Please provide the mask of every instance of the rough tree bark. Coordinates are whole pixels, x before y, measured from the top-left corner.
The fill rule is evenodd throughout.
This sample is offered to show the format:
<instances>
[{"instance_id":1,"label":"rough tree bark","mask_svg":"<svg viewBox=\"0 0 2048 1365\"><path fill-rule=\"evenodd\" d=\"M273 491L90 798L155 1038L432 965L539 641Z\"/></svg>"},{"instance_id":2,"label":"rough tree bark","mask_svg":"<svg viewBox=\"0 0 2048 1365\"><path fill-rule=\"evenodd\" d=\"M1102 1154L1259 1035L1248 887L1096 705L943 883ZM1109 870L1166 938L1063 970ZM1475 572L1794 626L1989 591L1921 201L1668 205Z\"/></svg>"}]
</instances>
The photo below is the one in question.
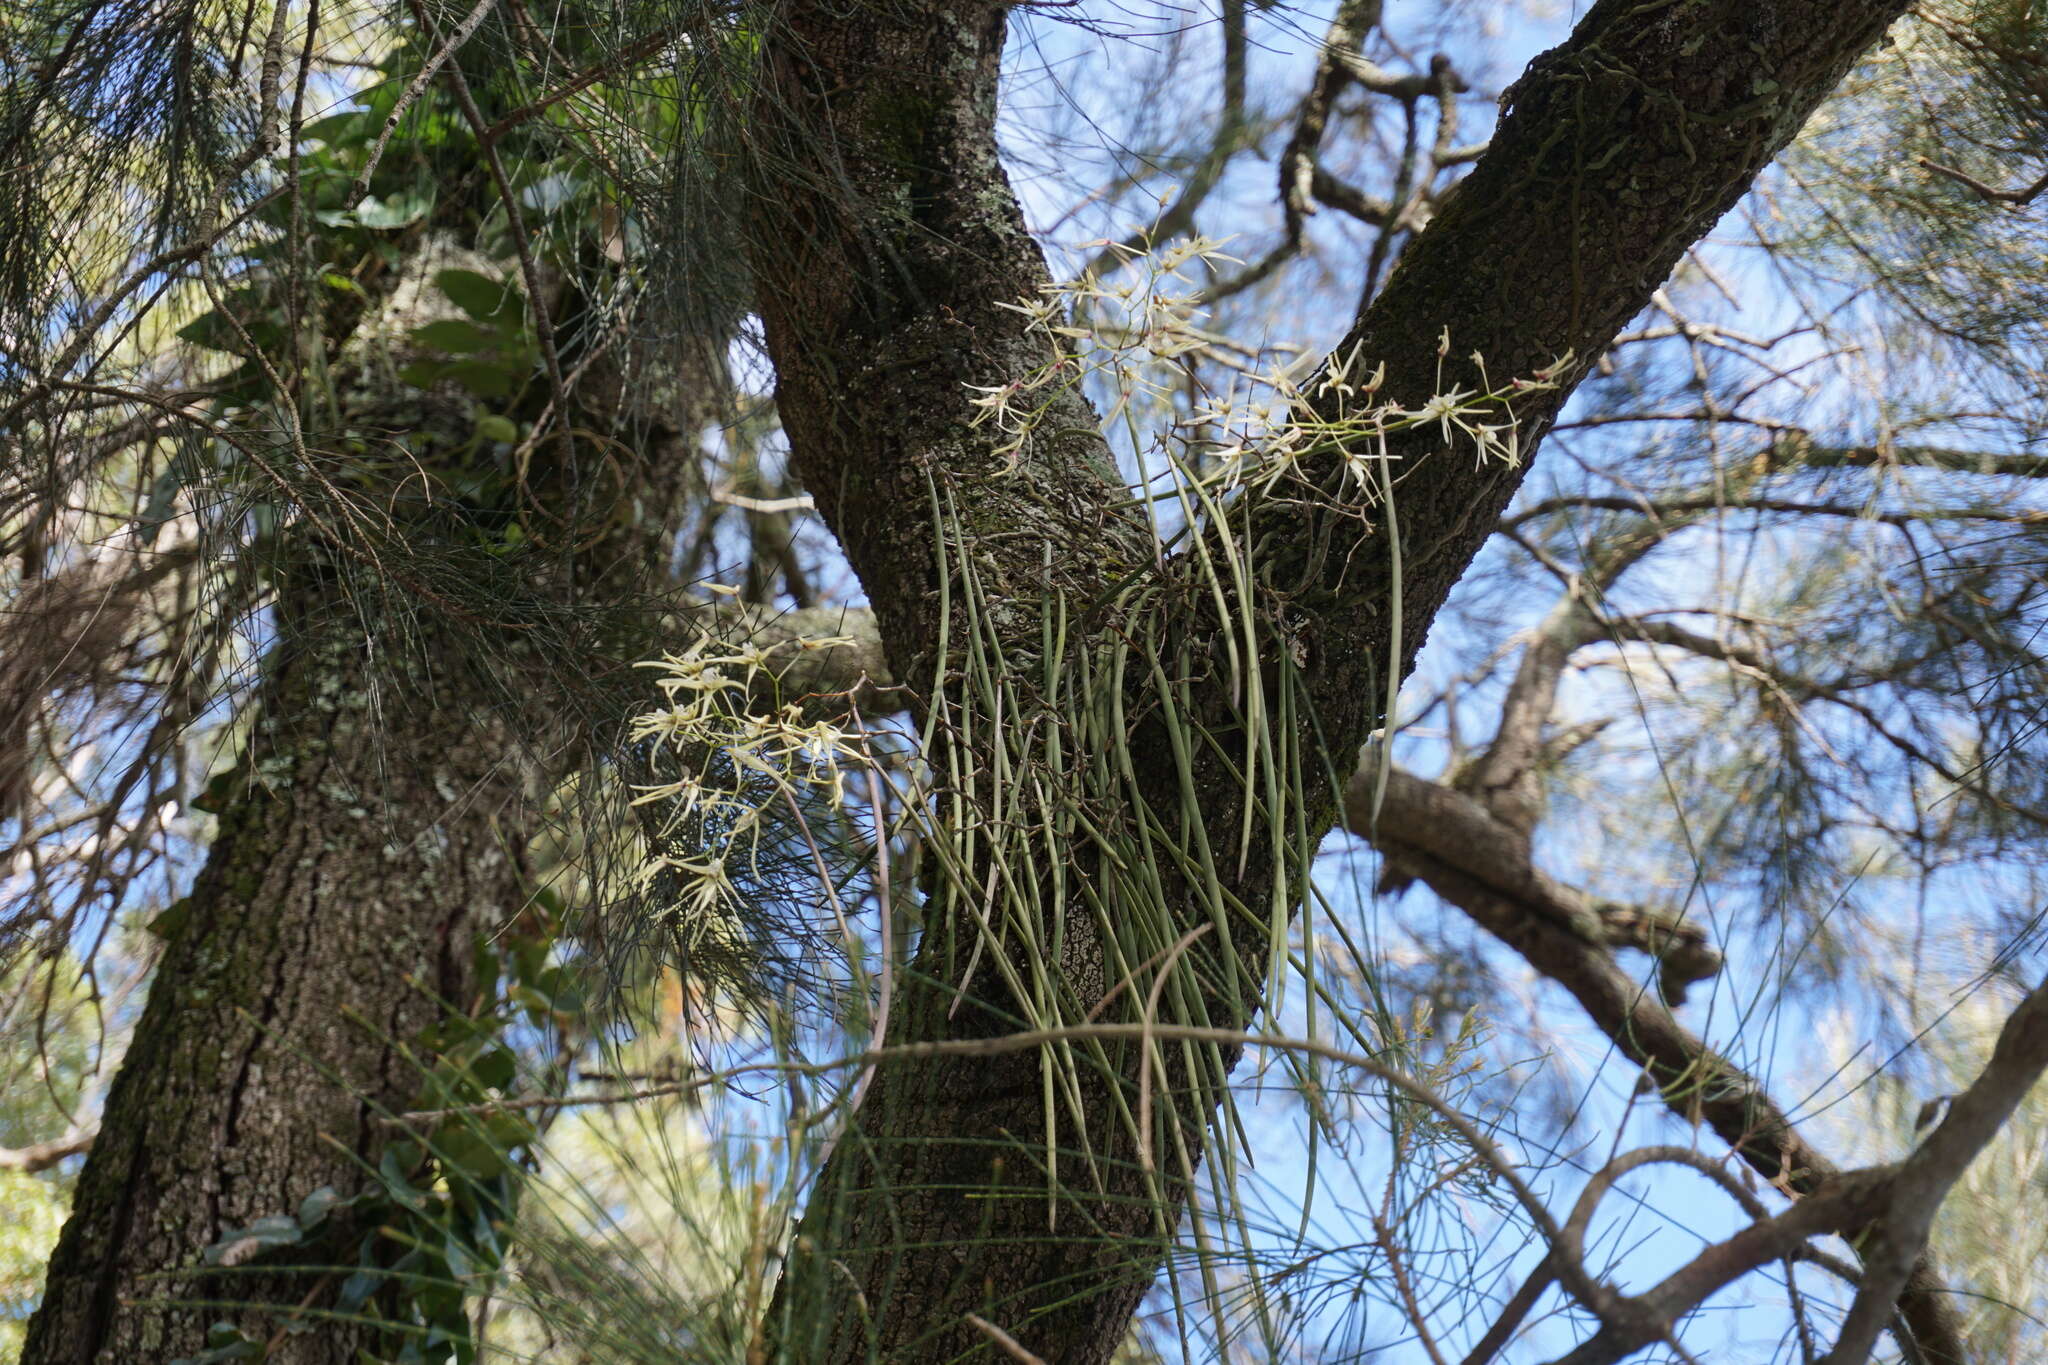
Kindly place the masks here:
<instances>
[{"instance_id":1,"label":"rough tree bark","mask_svg":"<svg viewBox=\"0 0 2048 1365\"><path fill-rule=\"evenodd\" d=\"M205 865L187 898L164 919L165 947L142 1018L109 1097L24 1350L23 1365L124 1365L197 1353L211 1322L241 1320L254 1340L272 1337L276 1320L238 1305L290 1305L334 1292L333 1276L201 1273L200 1254L228 1229L294 1211L313 1189L360 1190L389 1132L375 1116L410 1104L423 1079L414 1036L448 1011L472 1008L474 940L520 911L535 888L525 856L541 825L532 792L577 760L585 736L545 708L561 662L534 656L529 686L480 672L471 632L494 627L431 602L410 621L369 619L358 598L400 609L405 589L377 583L353 594L317 548L279 587L273 650L255 703L259 712ZM626 436L609 449L617 502L594 511L574 496L575 469L537 459L524 491L574 553L533 589L595 612L603 644L639 656L658 617L646 592L665 578L675 522L696 480L697 433L724 408L723 347L713 326L702 343L680 348L662 398L634 392L617 358L591 368L572 419L583 429ZM347 413L351 430L389 431L409 421L429 460L469 445L469 404L367 386ZM266 1359L298 1365L353 1365L364 1334L329 1318L313 1333L280 1334ZM440 262L429 251L411 267L423 275Z\"/></svg>"},{"instance_id":2,"label":"rough tree bark","mask_svg":"<svg viewBox=\"0 0 2048 1365\"><path fill-rule=\"evenodd\" d=\"M22 1357L26 1365L116 1365L197 1354L213 1321L243 1319L259 1341L275 1330L261 1315L214 1304L296 1302L316 1287L313 1278L202 1273L198 1254L229 1229L294 1209L322 1184L353 1192L382 1145L378 1106L403 1106L421 1085L418 1063L402 1052L419 1031L469 995L474 931L518 909L527 893L521 832L500 825L519 783L504 761L514 749L479 710L491 695L472 678L376 640L320 571L307 569L280 601L280 647L261 689L261 712L205 866L188 896L164 916L164 957L81 1178ZM281 1340L269 1360L328 1365L356 1360L357 1334L337 1323Z\"/></svg>"},{"instance_id":3,"label":"rough tree bark","mask_svg":"<svg viewBox=\"0 0 2048 1365\"><path fill-rule=\"evenodd\" d=\"M958 688L938 654L944 545L960 545L1001 617L995 627L1028 668L1052 602L1096 602L1152 556L1140 524L1114 510L1121 492L1085 402L1067 393L1013 459L973 419L967 386L1019 383L1046 358L1001 304L1036 297L1047 276L998 163L992 128L1006 5L908 1L857 7L792 0L768 36L757 128L773 178L758 187L751 252L795 465L864 582L896 674L913 688ZM1451 387L1479 388L1475 351L1496 383L1569 359L1560 388L1516 403L1522 464L1479 463L1418 430L1393 442L1402 568L1396 579L1385 538L1341 503L1342 460L1334 453L1305 472L1330 494L1329 507L1252 504L1241 518L1271 620L1284 619L1331 755L1348 755L1380 721L1389 664L1403 674L1442 602L1518 486L1530 455L1578 378L1904 6L1901 0L1603 0L1513 87L1491 149L1346 338L1355 376L1386 365L1381 395L1414 409ZM1003 1349L971 1316L994 1324L1039 1358L1084 1364L1108 1360L1159 1263L1152 1196L1114 1122L1097 1127L1099 1186L1061 1189L1057 1229L1049 1225L1045 1173L1024 1167L1044 1127L1036 1056L922 1062L875 1075L852 1128L819 1175L766 1329L788 1358L824 1362L993 1358ZM955 1010L954 926L929 923L891 1022L891 1043L976 1035L1003 1027L1000 1008ZM1093 924L1072 916L1057 928L1067 985L1084 1008L1110 988ZM1243 807L1228 774L1196 765L1217 798L1206 819L1220 845L1233 837ZM1105 1107L1138 1078L1135 1048L1084 1096ZM1307 803L1320 831L1335 818L1341 793L1311 772ZM1137 764L1177 795L1156 736L1137 735ZM952 504L940 525L921 515L936 487ZM1256 1001L1219 1001L1242 1025ZM1182 1130L1198 1139L1207 1113L1187 1112ZM1001 1002L985 964L973 988Z\"/></svg>"}]
</instances>

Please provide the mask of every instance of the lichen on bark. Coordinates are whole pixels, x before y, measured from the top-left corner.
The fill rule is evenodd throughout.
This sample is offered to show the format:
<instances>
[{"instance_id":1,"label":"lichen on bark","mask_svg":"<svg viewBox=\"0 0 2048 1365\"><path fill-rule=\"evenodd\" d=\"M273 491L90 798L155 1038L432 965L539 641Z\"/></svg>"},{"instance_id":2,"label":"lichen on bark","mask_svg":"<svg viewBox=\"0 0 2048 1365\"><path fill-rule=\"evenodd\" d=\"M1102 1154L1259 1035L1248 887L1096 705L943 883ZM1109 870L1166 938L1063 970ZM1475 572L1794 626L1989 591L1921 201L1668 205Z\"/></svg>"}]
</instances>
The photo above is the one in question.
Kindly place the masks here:
<instances>
[{"instance_id":1,"label":"lichen on bark","mask_svg":"<svg viewBox=\"0 0 2048 1365\"><path fill-rule=\"evenodd\" d=\"M473 934L518 909L527 890L521 842L499 823L523 779L506 765L517 747L491 731L490 691L364 626L329 570L306 568L280 594L280 641L261 688L259 716L206 866L168 921L156 981L113 1089L22 1358L26 1365L109 1365L197 1354L213 1321L240 1321L257 1341L277 1335L278 1311L318 1290L318 1275L209 1270L200 1253L229 1229L293 1210L316 1187L359 1188L385 1140L379 1114L407 1103L422 1081L410 1048L420 1030L469 997ZM282 1335L269 1359L303 1365L352 1363L363 1334L331 1321L318 1332Z\"/></svg>"},{"instance_id":2,"label":"lichen on bark","mask_svg":"<svg viewBox=\"0 0 2048 1365\"><path fill-rule=\"evenodd\" d=\"M1102 604L1116 572L1154 556L1093 443L1053 438L1095 423L1078 394L1064 393L1037 437L1007 458L973 421L965 386L1016 383L1046 360L997 305L1035 297L1047 278L994 157L993 112L1005 7L904 3L851 12L821 3L781 6L767 44L768 87L755 112L777 181L758 188L752 258L794 462L862 578L898 676L975 724L940 730L940 742L1000 747L990 730L1037 723L1029 708L995 717L975 673L939 656L939 637L972 569L1007 667L1035 678L1049 613L1071 603ZM1903 0L1604 0L1516 86L1491 150L1346 339L1343 353L1388 369L1383 394L1410 408L1479 378L1475 350L1496 382L1571 360L1559 391L1516 408L1520 451L1532 454L1578 377L1897 13ZM995 1322L1038 1357L1083 1363L1107 1360L1168 1247L1186 1186L1147 1184L1131 1149L1112 1138L1062 1182L1049 1179L1040 1058L929 1059L878 1074L815 1184L765 1332L793 1360L996 1358L1000 1349L971 1319ZM1289 639L1263 634L1257 665L1299 650L1305 706L1333 763L1303 765L1298 803L1317 838L1335 816L1340 795L1326 773L1346 770L1440 607L1527 470L1447 450L1425 427L1395 439L1403 563L1393 567L1383 521L1364 524L1349 506L1251 501L1231 517L1250 544L1271 621L1294 620ZM1231 848L1252 793L1226 753L1241 721L1225 696L1198 703L1219 741L1186 760L1151 713L1182 682L1136 680L1127 699L1138 797L1171 830L1185 785L1203 795L1209 844ZM971 1037L1003 1012L954 1007L960 976L939 946L973 939L974 926L928 920L889 1041ZM1087 1140L1101 1144L1150 1063L1132 1048L1078 1082L1103 1116ZM1170 621L1095 623L1101 630L1201 636L1203 607L1166 584L1150 605ZM1225 895L1255 906L1279 851L1265 847L1215 875ZM893 112L912 100L935 110L908 169ZM1177 1095L1182 1135L1200 1150L1213 1089ZM1100 865L1077 853L1070 870L1114 917L1120 903ZM1210 998L1239 1027L1258 1002L1219 992ZM1190 907L1214 895L1195 873L1174 873ZM1098 960L1063 969L1097 989L1112 976ZM1341 458L1304 471L1334 489ZM1225 972L1231 963L1206 943L1190 955Z\"/></svg>"}]
</instances>

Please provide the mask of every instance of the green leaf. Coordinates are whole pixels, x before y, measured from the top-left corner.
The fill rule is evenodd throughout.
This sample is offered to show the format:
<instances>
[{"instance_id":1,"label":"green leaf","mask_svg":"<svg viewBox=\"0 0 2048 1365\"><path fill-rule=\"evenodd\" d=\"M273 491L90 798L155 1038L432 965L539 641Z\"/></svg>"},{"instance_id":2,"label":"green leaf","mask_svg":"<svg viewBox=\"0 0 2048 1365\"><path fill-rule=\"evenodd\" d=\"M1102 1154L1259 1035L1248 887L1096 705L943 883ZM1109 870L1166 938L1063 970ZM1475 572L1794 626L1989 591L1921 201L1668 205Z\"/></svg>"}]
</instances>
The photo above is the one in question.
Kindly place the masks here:
<instances>
[{"instance_id":1,"label":"green leaf","mask_svg":"<svg viewBox=\"0 0 2048 1365\"><path fill-rule=\"evenodd\" d=\"M357 110L324 117L305 124L301 130L302 136L332 147L354 142L366 142L369 123L365 111Z\"/></svg>"},{"instance_id":2,"label":"green leaf","mask_svg":"<svg viewBox=\"0 0 2048 1365\"><path fill-rule=\"evenodd\" d=\"M236 793L245 770L239 765L212 776L201 793L190 802L194 809L217 815L223 812Z\"/></svg>"},{"instance_id":3,"label":"green leaf","mask_svg":"<svg viewBox=\"0 0 2048 1365\"><path fill-rule=\"evenodd\" d=\"M523 312L523 296L511 285L470 270L454 268L436 272L435 283L449 299L478 321L505 322L516 320Z\"/></svg>"},{"instance_id":4,"label":"green leaf","mask_svg":"<svg viewBox=\"0 0 2048 1365\"><path fill-rule=\"evenodd\" d=\"M444 319L423 325L412 332L413 339L421 344L452 353L476 353L493 349L497 341L492 334L472 323L454 319Z\"/></svg>"},{"instance_id":5,"label":"green leaf","mask_svg":"<svg viewBox=\"0 0 2048 1365\"><path fill-rule=\"evenodd\" d=\"M424 218L433 207L434 197L432 190L404 191L384 199L367 195L353 210L354 221L358 226L375 230L395 230L410 226Z\"/></svg>"},{"instance_id":6,"label":"green leaf","mask_svg":"<svg viewBox=\"0 0 2048 1365\"><path fill-rule=\"evenodd\" d=\"M476 1181L486 1180L504 1173L510 1166L510 1155L472 1125L459 1118L447 1121L435 1136L435 1153L450 1174L457 1173Z\"/></svg>"},{"instance_id":7,"label":"green leaf","mask_svg":"<svg viewBox=\"0 0 2048 1365\"><path fill-rule=\"evenodd\" d=\"M516 1074L517 1063L511 1052L503 1048L494 1048L478 1058L471 1066L471 1071L483 1087L502 1090L508 1086Z\"/></svg>"},{"instance_id":8,"label":"green leaf","mask_svg":"<svg viewBox=\"0 0 2048 1365\"><path fill-rule=\"evenodd\" d=\"M309 1230L326 1218L329 1212L343 1201L333 1186L322 1186L310 1193L302 1202L297 1215L300 1227Z\"/></svg>"},{"instance_id":9,"label":"green leaf","mask_svg":"<svg viewBox=\"0 0 2048 1365\"><path fill-rule=\"evenodd\" d=\"M425 1213L430 1203L428 1196L412 1185L407 1176L406 1166L399 1161L400 1149L411 1144L395 1144L393 1148L386 1151L380 1161L379 1172L380 1181L395 1203L415 1213Z\"/></svg>"},{"instance_id":10,"label":"green leaf","mask_svg":"<svg viewBox=\"0 0 2048 1365\"><path fill-rule=\"evenodd\" d=\"M466 1280L478 1274L486 1268L470 1248L465 1246L459 1239L450 1237L444 1244L443 1253L452 1276L458 1280Z\"/></svg>"},{"instance_id":11,"label":"green leaf","mask_svg":"<svg viewBox=\"0 0 2048 1365\"><path fill-rule=\"evenodd\" d=\"M177 495L185 483L175 464L163 472L154 482L138 523L139 535L145 545L152 545L163 525L174 515Z\"/></svg>"},{"instance_id":12,"label":"green leaf","mask_svg":"<svg viewBox=\"0 0 2048 1365\"><path fill-rule=\"evenodd\" d=\"M453 380L480 398L504 398L511 394L515 378L504 366L473 360L452 363L446 367L443 377Z\"/></svg>"},{"instance_id":13,"label":"green leaf","mask_svg":"<svg viewBox=\"0 0 2048 1365\"><path fill-rule=\"evenodd\" d=\"M487 1045L495 1036L496 1028L494 1024L465 1016L451 1015L427 1025L418 1032L417 1040L422 1047L433 1052L451 1052L466 1045Z\"/></svg>"},{"instance_id":14,"label":"green leaf","mask_svg":"<svg viewBox=\"0 0 2048 1365\"><path fill-rule=\"evenodd\" d=\"M478 418L476 424L476 433L481 439L499 443L514 443L517 439L519 434L517 425L508 418L497 414L487 414Z\"/></svg>"},{"instance_id":15,"label":"green leaf","mask_svg":"<svg viewBox=\"0 0 2048 1365\"><path fill-rule=\"evenodd\" d=\"M417 388L431 388L445 378L449 367L446 363L431 361L416 361L399 368L398 377L405 383Z\"/></svg>"},{"instance_id":16,"label":"green leaf","mask_svg":"<svg viewBox=\"0 0 2048 1365\"><path fill-rule=\"evenodd\" d=\"M359 1309L375 1295L383 1280L382 1273L364 1268L353 1273L341 1285L336 1304L337 1310L343 1313L352 1313Z\"/></svg>"},{"instance_id":17,"label":"green leaf","mask_svg":"<svg viewBox=\"0 0 2048 1365\"><path fill-rule=\"evenodd\" d=\"M484 1127L491 1140L506 1150L531 1144L537 1137L537 1130L529 1120L517 1113L502 1111L491 1115L485 1120Z\"/></svg>"},{"instance_id":18,"label":"green leaf","mask_svg":"<svg viewBox=\"0 0 2048 1365\"><path fill-rule=\"evenodd\" d=\"M224 308L207 312L178 330L176 336L203 348L241 356L250 356L252 347L267 351L281 344L284 336L283 328L269 309L267 292L254 288L233 290L224 300Z\"/></svg>"},{"instance_id":19,"label":"green leaf","mask_svg":"<svg viewBox=\"0 0 2048 1365\"><path fill-rule=\"evenodd\" d=\"M192 906L190 897L180 899L149 921L146 932L162 940L168 941L190 917Z\"/></svg>"},{"instance_id":20,"label":"green leaf","mask_svg":"<svg viewBox=\"0 0 2048 1365\"><path fill-rule=\"evenodd\" d=\"M368 299L367 290L356 280L337 271L323 271L320 278L325 285L339 291L352 293L363 298Z\"/></svg>"},{"instance_id":21,"label":"green leaf","mask_svg":"<svg viewBox=\"0 0 2048 1365\"><path fill-rule=\"evenodd\" d=\"M177 337L208 349L238 353L239 339L225 317L217 310L211 310L178 330Z\"/></svg>"}]
</instances>

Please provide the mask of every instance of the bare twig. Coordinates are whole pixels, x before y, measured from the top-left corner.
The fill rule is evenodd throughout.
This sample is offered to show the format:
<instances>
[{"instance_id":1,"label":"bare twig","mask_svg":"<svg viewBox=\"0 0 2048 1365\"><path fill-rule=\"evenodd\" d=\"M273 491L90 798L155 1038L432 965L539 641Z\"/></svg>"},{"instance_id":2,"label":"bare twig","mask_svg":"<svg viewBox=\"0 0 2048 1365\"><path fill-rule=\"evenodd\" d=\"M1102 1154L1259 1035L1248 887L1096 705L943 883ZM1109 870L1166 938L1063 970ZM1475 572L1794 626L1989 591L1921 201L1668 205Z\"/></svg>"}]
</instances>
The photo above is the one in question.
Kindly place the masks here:
<instances>
[{"instance_id":1,"label":"bare twig","mask_svg":"<svg viewBox=\"0 0 2048 1365\"><path fill-rule=\"evenodd\" d=\"M1522 898L1546 890L1534 870L1505 884L1472 874L1471 843L1454 862L1420 857L1412 864L1419 878L1571 994L1611 1043L1655 1081L1667 1108L1713 1129L1745 1163L1779 1188L1798 1198L1812 1197L1840 1174L1839 1167L1800 1136L1789 1117L1755 1078L1713 1050L1680 1023L1665 1005L1621 970L1603 945L1574 929L1572 920L1545 912ZM1966 1359L1960 1322L1940 1280L1923 1261L1915 1267L1900 1310L1931 1361L1959 1365ZM1366 764L1346 787L1347 824L1355 831L1371 838L1368 816L1377 769ZM1414 787L1433 787L1397 769L1390 775L1380 826ZM1464 805L1426 807L1464 812L1478 823L1491 820L1471 798L1437 787ZM1512 854L1518 845L1509 831L1500 827L1492 837L1495 851ZM1444 830L1441 819L1422 826Z\"/></svg>"},{"instance_id":2,"label":"bare twig","mask_svg":"<svg viewBox=\"0 0 2048 1365\"><path fill-rule=\"evenodd\" d=\"M1304 218L1316 211L1313 189L1317 155L1337 96L1354 77L1343 59L1361 45L1380 19L1382 0L1343 0L1323 39L1311 87L1298 112L1295 127L1279 161L1279 189L1284 221L1284 239L1260 260L1233 278L1216 283L1203 293L1201 301L1207 304L1238 293L1266 278L1301 249Z\"/></svg>"},{"instance_id":3,"label":"bare twig","mask_svg":"<svg viewBox=\"0 0 2048 1365\"><path fill-rule=\"evenodd\" d=\"M70 1157L88 1151L99 1131L96 1125L77 1129L57 1139L10 1149L0 1147L0 1171L34 1173L45 1170Z\"/></svg>"},{"instance_id":4,"label":"bare twig","mask_svg":"<svg viewBox=\"0 0 2048 1365\"><path fill-rule=\"evenodd\" d=\"M1047 1365L1044 1360L1024 1347L1015 1338L998 1326L975 1314L966 1314L965 1320L989 1339L1006 1355L1021 1365Z\"/></svg>"},{"instance_id":5,"label":"bare twig","mask_svg":"<svg viewBox=\"0 0 2048 1365\"><path fill-rule=\"evenodd\" d=\"M493 142L484 139L488 129L459 65L450 65L444 73L467 122L476 136L505 212L534 317L534 329L550 384L556 412L565 419L568 413L568 393L546 297L545 282L540 275L518 199ZM477 8L463 23L471 30L495 0L481 0ZM423 30L432 33L432 23L423 6L413 0L413 10ZM467 32L459 29L451 44L467 38Z\"/></svg>"},{"instance_id":6,"label":"bare twig","mask_svg":"<svg viewBox=\"0 0 2048 1365\"><path fill-rule=\"evenodd\" d=\"M1246 115L1246 37L1244 0L1226 0L1222 7L1223 66L1222 107L1210 144L1173 201L1146 230L1129 235L1122 242L1105 245L1084 268L1084 276L1106 276L1143 252L1156 248L1194 229L1199 209L1219 182L1232 157L1249 143Z\"/></svg>"},{"instance_id":7,"label":"bare twig","mask_svg":"<svg viewBox=\"0 0 2048 1365\"><path fill-rule=\"evenodd\" d=\"M1370 1216L1377 1243L1387 1262L1403 1307L1417 1333L1417 1338L1433 1365L1448 1365L1429 1328L1419 1302L1416 1297L1396 1240L1386 1220L1378 1212Z\"/></svg>"},{"instance_id":8,"label":"bare twig","mask_svg":"<svg viewBox=\"0 0 2048 1365\"><path fill-rule=\"evenodd\" d=\"M1988 201L2024 206L2030 203L2048 189L2048 172L2025 188L2009 190L1994 187L1961 170L1936 162L1925 156L1919 156L1917 162L1922 168L1967 187Z\"/></svg>"},{"instance_id":9,"label":"bare twig","mask_svg":"<svg viewBox=\"0 0 2048 1365\"><path fill-rule=\"evenodd\" d=\"M1887 1193L1886 1203L1864 1249L1865 1277L1834 1347L1821 1365L1862 1365L1887 1323L1920 1258L1935 1215L1949 1190L1980 1150L1999 1132L2048 1066L2048 981L2042 982L2009 1015L1986 1066L1969 1088L1953 1100L1943 1121L1901 1166Z\"/></svg>"},{"instance_id":10,"label":"bare twig","mask_svg":"<svg viewBox=\"0 0 2048 1365\"><path fill-rule=\"evenodd\" d=\"M497 0L480 0L421 66L393 106L352 187L352 201L358 201L368 193L372 178L398 126L443 65L474 33ZM432 26L423 12L415 12L423 30L431 35ZM279 5L280 13L287 7Z\"/></svg>"},{"instance_id":11,"label":"bare twig","mask_svg":"<svg viewBox=\"0 0 2048 1365\"><path fill-rule=\"evenodd\" d=\"M591 65L582 72L542 98L516 109L490 125L479 137L484 146L493 145L508 132L564 100L570 98L621 69L632 66L651 56L677 37L677 29L665 26L628 44L602 61Z\"/></svg>"}]
</instances>

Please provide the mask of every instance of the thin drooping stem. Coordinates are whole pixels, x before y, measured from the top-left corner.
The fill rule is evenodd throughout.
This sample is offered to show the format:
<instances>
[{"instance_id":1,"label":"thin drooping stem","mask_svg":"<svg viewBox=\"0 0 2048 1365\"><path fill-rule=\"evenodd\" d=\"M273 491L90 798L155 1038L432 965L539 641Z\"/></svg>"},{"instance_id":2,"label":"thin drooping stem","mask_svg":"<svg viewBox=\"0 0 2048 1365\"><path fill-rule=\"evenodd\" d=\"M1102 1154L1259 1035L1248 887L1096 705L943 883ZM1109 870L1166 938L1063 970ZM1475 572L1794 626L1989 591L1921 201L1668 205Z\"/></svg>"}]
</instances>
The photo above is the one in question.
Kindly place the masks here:
<instances>
[{"instance_id":1,"label":"thin drooping stem","mask_svg":"<svg viewBox=\"0 0 2048 1365\"><path fill-rule=\"evenodd\" d=\"M1448 592L1494 525L1573 383L1903 6L1898 0L1776 2L1761 27L1753 0L1711 0L1688 13L1691 42L1672 44L1660 12L1604 0L1517 84L1491 148L1428 232L1409 248L1338 354L1404 407L1549 371L1565 382L1512 404L1520 463L1480 461L1422 428L1393 440L1402 559L1390 563L1386 526L1344 495L1345 450L1308 459L1286 497L1247 497L1166 565L1119 491L1093 414L1072 387L1057 389L1021 446L977 420L974 392L1010 392L1053 362L1007 306L1037 299L1047 279L997 159L993 129L1005 7L905 3L852 16L826 3L787 3L766 36L750 252L795 467L874 600L885 650L922 701L948 821L960 840L1011 838L1007 784L1020 734L1044 735L1073 660L1132 663L1093 693L1129 723L1108 742L1128 751L1129 786L1051 805L1117 827L1039 876L989 853L968 853L929 906L920 953L903 979L891 1028L905 1043L986 1035L1051 1008L1084 1017L1126 973L1111 928L1163 908L1151 951L1213 918L1220 930L1188 950L1188 1007L1240 1028L1256 1008L1268 905L1291 894L1286 829L1327 829L1341 798L1301 733L1272 740L1271 716L1248 709L1258 671L1295 659L1300 703L1332 755L1356 751ZM1210 1071L1228 1052L1182 1062L1163 1137L1186 1153L1173 1179L1146 1168L1128 1113L1157 1049L1120 1047L1076 1064L1064 1054L878 1070L855 1123L818 1176L768 1327L792 1357L823 1361L988 1356L996 1347L967 1317L997 1325L1033 1354L1083 1364L1108 1359L1169 1243L1220 1092ZM1274 812L1255 749L1286 744L1290 811L1277 834L1254 816ZM1292 628L1279 639L1259 603L1285 603ZM969 960L979 1007L952 1010ZM1112 855L1127 837L1149 850L1135 865ZM1203 673L1171 672L1200 646Z\"/></svg>"}]
</instances>

